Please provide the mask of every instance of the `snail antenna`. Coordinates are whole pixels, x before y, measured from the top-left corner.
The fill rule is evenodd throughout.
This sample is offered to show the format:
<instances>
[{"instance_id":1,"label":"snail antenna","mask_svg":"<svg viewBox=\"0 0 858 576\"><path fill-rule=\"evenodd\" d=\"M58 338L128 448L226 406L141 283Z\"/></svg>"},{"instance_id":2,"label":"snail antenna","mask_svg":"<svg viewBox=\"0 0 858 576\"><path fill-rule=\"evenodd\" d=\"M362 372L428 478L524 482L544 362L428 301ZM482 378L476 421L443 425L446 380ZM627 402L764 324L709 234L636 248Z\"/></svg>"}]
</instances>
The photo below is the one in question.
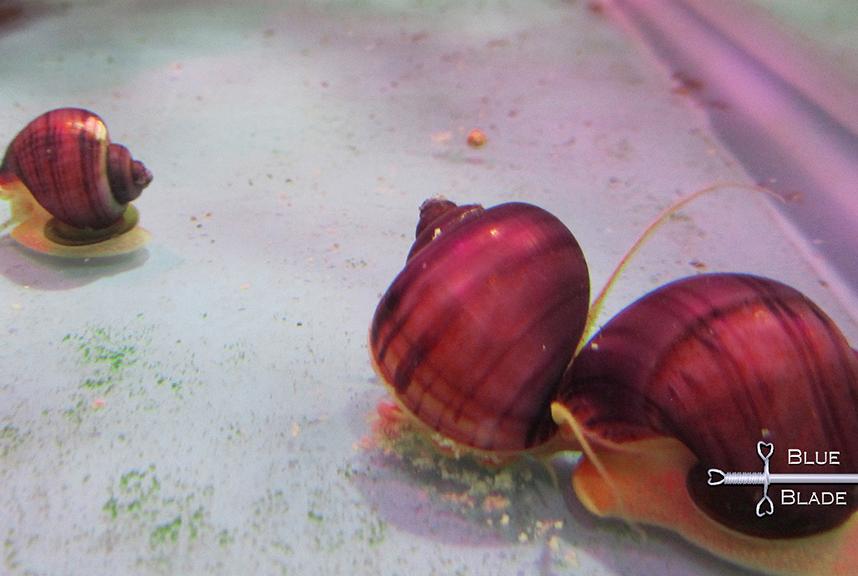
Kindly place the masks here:
<instances>
[{"instance_id":1,"label":"snail antenna","mask_svg":"<svg viewBox=\"0 0 858 576\"><path fill-rule=\"evenodd\" d=\"M683 196L664 209L644 230L621 259L594 300L589 310L585 326L584 334L580 340L575 352L575 357L589 340L595 330L596 321L600 315L606 297L631 260L651 237L658 230L674 215L687 205L701 197L717 191L728 189L739 189L751 192L767 194L781 202L786 202L782 196L763 186L725 181L714 183Z\"/></svg>"},{"instance_id":2,"label":"snail antenna","mask_svg":"<svg viewBox=\"0 0 858 576\"><path fill-rule=\"evenodd\" d=\"M578 443L577 447L593 466L615 499L618 514L629 528L643 540L646 540L646 532L635 522L627 519L622 494L605 465L590 442L583 428L567 407L557 401L551 404L551 416L558 425L571 431Z\"/></svg>"}]
</instances>

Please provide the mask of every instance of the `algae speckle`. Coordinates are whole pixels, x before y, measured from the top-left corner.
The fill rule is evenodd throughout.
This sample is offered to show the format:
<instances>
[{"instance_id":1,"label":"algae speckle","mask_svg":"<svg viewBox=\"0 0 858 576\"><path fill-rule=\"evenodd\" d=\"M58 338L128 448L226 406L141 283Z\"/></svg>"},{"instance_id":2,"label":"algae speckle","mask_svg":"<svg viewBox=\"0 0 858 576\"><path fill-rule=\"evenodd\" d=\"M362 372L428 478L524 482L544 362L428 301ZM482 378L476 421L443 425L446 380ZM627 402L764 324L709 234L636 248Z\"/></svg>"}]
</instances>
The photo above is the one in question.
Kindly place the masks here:
<instances>
[{"instance_id":1,"label":"algae speckle","mask_svg":"<svg viewBox=\"0 0 858 576\"><path fill-rule=\"evenodd\" d=\"M252 348L245 341L237 341L223 345L223 355L220 364L226 366L239 366L255 358L255 355Z\"/></svg>"},{"instance_id":2,"label":"algae speckle","mask_svg":"<svg viewBox=\"0 0 858 576\"><path fill-rule=\"evenodd\" d=\"M158 479L155 475L155 466L150 466L144 470L135 469L127 472L120 477L116 493L112 494L102 508L114 520L121 515L139 515L150 508L150 504L157 497L161 487Z\"/></svg>"},{"instance_id":3,"label":"algae speckle","mask_svg":"<svg viewBox=\"0 0 858 576\"><path fill-rule=\"evenodd\" d=\"M357 529L355 536L364 541L371 546L377 546L383 543L386 539L388 526L387 522L377 517L365 520L364 524Z\"/></svg>"},{"instance_id":4,"label":"algae speckle","mask_svg":"<svg viewBox=\"0 0 858 576\"><path fill-rule=\"evenodd\" d=\"M217 538L218 544L222 547L227 547L233 543L235 539L234 535L227 529L223 529L217 534Z\"/></svg>"},{"instance_id":5,"label":"algae speckle","mask_svg":"<svg viewBox=\"0 0 858 576\"><path fill-rule=\"evenodd\" d=\"M111 376L117 375L126 368L135 364L138 360L138 352L136 346L111 330L101 327L90 327L82 334L76 335L68 334L63 338L63 342L68 342L75 346L80 354L79 360L80 364L93 367L96 375L92 380L110 382Z\"/></svg>"},{"instance_id":6,"label":"algae speckle","mask_svg":"<svg viewBox=\"0 0 858 576\"><path fill-rule=\"evenodd\" d=\"M21 446L29 435L29 432L22 432L18 427L8 424L0 428L0 458L4 458L8 456L14 451Z\"/></svg>"},{"instance_id":7,"label":"algae speckle","mask_svg":"<svg viewBox=\"0 0 858 576\"><path fill-rule=\"evenodd\" d=\"M19 568L19 564L17 555L18 553L14 538L15 534L15 530L10 528L7 531L6 537L3 543L3 563L6 568L11 571Z\"/></svg>"},{"instance_id":8,"label":"algae speckle","mask_svg":"<svg viewBox=\"0 0 858 576\"><path fill-rule=\"evenodd\" d=\"M163 389L173 393L173 397L182 398L201 383L200 371L195 361L195 354L191 347L178 340L170 346L169 361L149 359L159 355L152 337L155 327L138 323L122 327L105 327L88 325L80 333L68 333L62 339L62 344L72 352L71 361L75 364L69 373L76 377L78 384L70 399L70 405L61 412L72 424L79 425L90 415L103 408L109 408L132 398L136 406L149 411L158 404L157 400Z\"/></svg>"},{"instance_id":9,"label":"algae speckle","mask_svg":"<svg viewBox=\"0 0 858 576\"><path fill-rule=\"evenodd\" d=\"M111 519L116 519L119 513L119 508L118 501L113 496L103 505L102 510L109 515Z\"/></svg>"},{"instance_id":10,"label":"algae speckle","mask_svg":"<svg viewBox=\"0 0 858 576\"><path fill-rule=\"evenodd\" d=\"M106 397L127 380L129 370L140 363L141 352L138 346L145 346L149 341L148 332L144 329L140 335L134 335L114 329L96 326L88 326L79 334L66 334L62 339L62 343L73 348L76 353L74 361L77 366L76 372L80 375L78 390L72 397L72 405L63 411L64 416L74 424L81 424L86 414L102 406Z\"/></svg>"},{"instance_id":11,"label":"algae speckle","mask_svg":"<svg viewBox=\"0 0 858 576\"><path fill-rule=\"evenodd\" d=\"M388 523L373 510L359 507L331 509L327 504L333 497L331 493L338 486L342 489L346 484L336 484L329 487L313 490L308 503L306 533L311 539L313 549L321 553L328 554L356 545L364 550L377 547L386 540L388 532ZM318 510L327 510L324 515ZM344 472L339 470L341 476Z\"/></svg>"},{"instance_id":12,"label":"algae speckle","mask_svg":"<svg viewBox=\"0 0 858 576\"><path fill-rule=\"evenodd\" d=\"M176 543L178 540L180 531L182 524L182 520L181 516L176 516L173 520L159 525L155 527L150 536L150 543L154 546L167 543Z\"/></svg>"},{"instance_id":13,"label":"algae speckle","mask_svg":"<svg viewBox=\"0 0 858 576\"><path fill-rule=\"evenodd\" d=\"M149 547L156 548L176 545L182 542L189 544L198 539L203 531L211 530L205 507L199 503L199 499L196 493L181 495L182 486L170 486L169 491L165 490L161 480L157 477L155 465L151 465L144 469L132 469L121 475L112 490L110 496L101 508L111 522L121 524L113 526L113 530L120 530L128 535L139 534L148 534ZM203 496L211 497L210 491L204 489Z\"/></svg>"}]
</instances>

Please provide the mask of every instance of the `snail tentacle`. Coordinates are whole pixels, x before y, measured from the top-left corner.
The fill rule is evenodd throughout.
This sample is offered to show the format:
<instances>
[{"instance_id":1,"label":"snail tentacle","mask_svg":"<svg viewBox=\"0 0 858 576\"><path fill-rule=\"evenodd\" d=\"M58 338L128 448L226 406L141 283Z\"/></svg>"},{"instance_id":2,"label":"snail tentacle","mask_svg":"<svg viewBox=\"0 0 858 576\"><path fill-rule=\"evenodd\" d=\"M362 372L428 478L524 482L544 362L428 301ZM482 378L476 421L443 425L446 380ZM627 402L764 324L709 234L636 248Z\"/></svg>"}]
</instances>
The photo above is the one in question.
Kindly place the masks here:
<instances>
[{"instance_id":1,"label":"snail tentacle","mask_svg":"<svg viewBox=\"0 0 858 576\"><path fill-rule=\"evenodd\" d=\"M783 202L784 198L767 187L724 181L717 182L684 195L664 209L642 232L623 256L617 265L609 275L602 288L593 300L589 310L584 334L576 349L576 356L591 337L596 328L596 324L601 313L605 300L618 279L632 259L652 236L657 231L672 217L683 208L700 198L715 192L733 189L740 189L752 192L767 194L777 200Z\"/></svg>"}]
</instances>

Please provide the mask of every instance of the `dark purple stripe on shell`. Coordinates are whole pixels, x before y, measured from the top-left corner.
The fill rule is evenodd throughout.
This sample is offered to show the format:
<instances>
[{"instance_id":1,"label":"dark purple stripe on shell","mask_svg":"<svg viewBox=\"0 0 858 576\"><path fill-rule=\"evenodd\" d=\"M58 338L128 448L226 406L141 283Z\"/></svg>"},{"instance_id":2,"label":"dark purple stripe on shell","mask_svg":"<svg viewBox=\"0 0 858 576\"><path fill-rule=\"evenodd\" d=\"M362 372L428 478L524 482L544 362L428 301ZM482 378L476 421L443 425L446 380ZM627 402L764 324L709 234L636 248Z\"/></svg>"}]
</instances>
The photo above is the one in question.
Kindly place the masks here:
<instances>
[{"instance_id":1,"label":"dark purple stripe on shell","mask_svg":"<svg viewBox=\"0 0 858 576\"><path fill-rule=\"evenodd\" d=\"M429 308L426 298L432 286L437 286L445 297L450 297L450 292L446 289L454 276L462 282L461 291L466 293L472 285L480 283L499 266L503 266L502 259L495 258L492 262L486 262L487 255L480 250L493 243L480 234L505 219L507 228L513 226L514 218L508 218L505 212L498 211L507 206L525 206L542 214L526 213L530 218L517 224L521 229L540 229L550 223L554 231L562 230L569 237L560 239L567 242L571 235L558 220L543 210L525 204L507 204L496 207L463 232L456 227L439 237L437 241L427 245L426 252L419 254L420 258L408 262L407 266L396 278L379 304L373 322L371 340L376 343L377 328L393 321L394 325L389 329L386 339L377 344L377 356L383 359L387 352L387 348L414 312L422 312ZM517 256L514 252L504 249L499 256L506 258ZM447 268L439 273L438 267L445 261ZM430 310L433 317L446 316ZM395 310L396 318L387 318ZM524 253L523 257L530 257L531 253ZM479 269L483 270L482 274L475 273ZM456 253L453 257L445 252Z\"/></svg>"},{"instance_id":2,"label":"dark purple stripe on shell","mask_svg":"<svg viewBox=\"0 0 858 576\"><path fill-rule=\"evenodd\" d=\"M373 333L377 333L377 327L385 325L389 322L388 316L396 309L395 325L389 329L387 338L378 345L378 357L384 358L389 343L395 339L402 328L411 317L412 313L425 311L428 305L424 297L428 291L426 284L442 287L446 286L447 275L440 274L446 280L443 284L436 280L439 276L438 268L440 259L436 254L441 254L456 242L469 242L469 238L460 236L447 235L443 241L434 246L435 250L427 255L421 255L422 260L410 263L396 279L379 305L373 325ZM483 283L488 275L504 264L497 261L485 263L485 254L480 253L479 246L471 241L472 249L470 253L459 254L461 261L447 258L448 275L456 274L463 279L462 292L470 291L472 285ZM430 314L443 324L452 314L439 314L433 309ZM450 298L452 305L459 305L446 289L442 294ZM403 295L411 295L407 305L402 301ZM486 221L482 222L483 229L489 228L492 222ZM462 266L468 266L468 270L456 271ZM527 259L532 255L526 252L522 258ZM481 269L484 273L476 274L475 269ZM474 236L473 228L468 234ZM440 330L434 329L430 332L436 332Z\"/></svg>"},{"instance_id":3,"label":"dark purple stripe on shell","mask_svg":"<svg viewBox=\"0 0 858 576\"><path fill-rule=\"evenodd\" d=\"M500 347L487 356L487 370L474 376L473 385L461 395L458 400L450 403L444 413L456 421L477 407L486 410L486 424L464 442L469 445L486 446L504 424L516 423L519 430L514 434L524 438L524 447L545 439L535 435L534 430L554 430L545 398L554 398L556 386L545 386L546 378L558 384L578 339L563 341L554 349L536 350L535 342L544 331L559 332L565 328L556 324L555 319L569 317L576 312L569 309L575 305L567 299L558 297L554 302L545 301L542 315L529 318L527 326L514 335L504 348ZM532 345L526 348L526 354L522 354L523 342L530 340ZM511 372L517 372L518 378L508 378ZM505 386L498 388L497 382L504 382ZM493 400L487 407L487 399Z\"/></svg>"}]
</instances>

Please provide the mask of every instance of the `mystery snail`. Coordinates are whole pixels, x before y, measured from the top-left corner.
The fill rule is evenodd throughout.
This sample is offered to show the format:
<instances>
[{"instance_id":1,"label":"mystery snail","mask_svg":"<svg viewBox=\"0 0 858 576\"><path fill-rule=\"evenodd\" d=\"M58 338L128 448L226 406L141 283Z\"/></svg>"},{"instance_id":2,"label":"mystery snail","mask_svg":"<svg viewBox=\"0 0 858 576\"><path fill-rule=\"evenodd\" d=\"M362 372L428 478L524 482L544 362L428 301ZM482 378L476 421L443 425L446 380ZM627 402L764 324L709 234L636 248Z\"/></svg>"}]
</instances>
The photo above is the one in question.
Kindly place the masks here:
<instances>
[{"instance_id":1,"label":"mystery snail","mask_svg":"<svg viewBox=\"0 0 858 576\"><path fill-rule=\"evenodd\" d=\"M418 421L457 447L495 453L512 453L544 445L557 431L548 410L563 373L582 334L589 304L589 276L583 253L570 231L555 216L531 204L509 203L486 209L476 205L459 206L447 200L431 199L422 204L415 242L405 265L378 304L370 329L370 348L375 369L391 389L399 404Z\"/></svg>"},{"instance_id":2,"label":"mystery snail","mask_svg":"<svg viewBox=\"0 0 858 576\"><path fill-rule=\"evenodd\" d=\"M44 113L29 123L10 143L0 168L0 197L11 198L13 205L13 218L21 223L11 234L15 239L34 250L64 256L102 256L128 252L142 245L148 237L147 233L137 226L138 211L130 204L152 180L152 175L141 162L134 160L124 146L111 143L106 126L100 117L89 111L76 108L61 108Z\"/></svg>"},{"instance_id":3,"label":"mystery snail","mask_svg":"<svg viewBox=\"0 0 858 576\"><path fill-rule=\"evenodd\" d=\"M769 497L778 504L775 514L757 517L762 485L714 487L707 484L707 470L759 472L762 466L755 447L760 440L775 448L770 461L771 472L808 473L858 472L858 358L836 325L813 302L794 289L773 280L743 274L707 274L679 280L651 292L615 316L582 349L569 368L552 411L563 436L586 451L573 477L574 490L585 506L598 515L664 526L714 553L741 564L777 574L853 574L858 558L858 521L854 514L858 492L854 486L843 486L845 506L781 506L781 490L803 488L796 485L767 487ZM839 452L838 465L795 464L787 461L789 449Z\"/></svg>"}]
</instances>

